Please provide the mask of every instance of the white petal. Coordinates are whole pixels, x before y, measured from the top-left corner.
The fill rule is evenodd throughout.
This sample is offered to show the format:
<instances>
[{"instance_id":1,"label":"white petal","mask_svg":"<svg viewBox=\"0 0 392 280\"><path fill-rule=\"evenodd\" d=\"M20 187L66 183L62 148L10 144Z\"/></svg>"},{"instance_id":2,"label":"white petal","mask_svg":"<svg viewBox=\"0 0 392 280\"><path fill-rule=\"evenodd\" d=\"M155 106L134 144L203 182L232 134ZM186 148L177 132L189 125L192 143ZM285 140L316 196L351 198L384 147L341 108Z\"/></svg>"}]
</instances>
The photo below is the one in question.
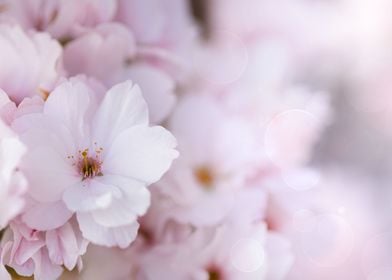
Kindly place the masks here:
<instances>
[{"instance_id":1,"label":"white petal","mask_svg":"<svg viewBox=\"0 0 392 280\"><path fill-rule=\"evenodd\" d=\"M91 89L86 86L86 84L75 79L71 81L60 84L49 96L44 107L44 114L50 116L51 119L54 119L65 125L75 136L75 140L79 147L86 145L85 139L88 139L89 131L86 119L92 116L88 114L95 108L90 108L92 104L92 101L90 97L90 93Z\"/></svg>"},{"instance_id":2,"label":"white petal","mask_svg":"<svg viewBox=\"0 0 392 280\"><path fill-rule=\"evenodd\" d=\"M54 229L59 227L66 223L70 219L73 214L72 212L68 210L66 206L62 201L51 203L40 203L30 208L22 215L22 219L30 228L38 230L43 231Z\"/></svg>"},{"instance_id":3,"label":"white petal","mask_svg":"<svg viewBox=\"0 0 392 280\"><path fill-rule=\"evenodd\" d=\"M165 129L161 127L150 127L139 126L126 130L116 137L104 160L104 168L107 173L121 175L145 182L149 184L155 182L160 179L163 174L168 170L173 160L178 156L178 152L174 149L176 145L176 139Z\"/></svg>"},{"instance_id":4,"label":"white petal","mask_svg":"<svg viewBox=\"0 0 392 280\"><path fill-rule=\"evenodd\" d=\"M93 217L97 224L104 227L117 227L127 225L136 222L137 216L133 212L127 211L132 207L127 207L123 200L113 201L112 205L108 209L91 211Z\"/></svg>"},{"instance_id":5,"label":"white petal","mask_svg":"<svg viewBox=\"0 0 392 280\"><path fill-rule=\"evenodd\" d=\"M116 136L124 130L136 125L148 125L148 111L147 106L142 96L140 89L137 85L133 85L131 81L127 81L116 85L109 90L97 111L94 119L95 123L93 135L93 140L104 146L108 146Z\"/></svg>"},{"instance_id":6,"label":"white petal","mask_svg":"<svg viewBox=\"0 0 392 280\"><path fill-rule=\"evenodd\" d=\"M57 117L50 116L39 113L31 113L17 118L12 124L12 128L20 134L22 139L29 149L34 149L40 146L48 147L49 145L65 159L70 155L74 155L81 146L79 145L89 142L85 138L86 135L78 135L78 128L70 128L69 121L59 121ZM77 126L80 126L80 122L78 122ZM68 159L66 163L70 163ZM68 165L72 166L72 163Z\"/></svg>"},{"instance_id":7,"label":"white petal","mask_svg":"<svg viewBox=\"0 0 392 280\"><path fill-rule=\"evenodd\" d=\"M61 200L62 194L66 188L74 183L76 179L75 175L75 171L70 163L66 162L66 158L64 158L55 150L49 146L46 147L42 146L31 150L26 154L21 164L21 169L28 179L30 188L29 189L29 193L36 201L45 202L53 202Z\"/></svg>"},{"instance_id":8,"label":"white petal","mask_svg":"<svg viewBox=\"0 0 392 280\"><path fill-rule=\"evenodd\" d=\"M63 200L69 209L73 211L88 211L98 209L104 209L110 206L114 197L121 197L121 193L118 188L107 184L103 184L95 180L90 181L85 183L81 182L73 185L66 190L63 195Z\"/></svg>"},{"instance_id":9,"label":"white petal","mask_svg":"<svg viewBox=\"0 0 392 280\"><path fill-rule=\"evenodd\" d=\"M149 192L143 183L125 178L116 178L120 176L104 176L110 178L105 180L110 181L122 190L123 196L119 199L115 199L108 208L96 210L91 213L97 223L103 226L110 227L116 227L121 226L135 222L138 216L144 214L150 204L150 194Z\"/></svg>"},{"instance_id":10,"label":"white petal","mask_svg":"<svg viewBox=\"0 0 392 280\"><path fill-rule=\"evenodd\" d=\"M127 248L136 237L139 226L136 222L129 225L111 228L98 225L90 214L86 213L77 213L77 218L79 225L84 237L88 240L97 245L107 246L110 247L118 246L121 248Z\"/></svg>"},{"instance_id":11,"label":"white petal","mask_svg":"<svg viewBox=\"0 0 392 280\"><path fill-rule=\"evenodd\" d=\"M124 199L128 200L131 205L132 203L133 210L136 214L140 215L144 215L149 205L150 199L150 193L147 188L145 184L138 181L133 180L129 178L116 175L106 174L102 178L102 182L106 184L110 184L114 186L119 188L122 192Z\"/></svg>"}]
</instances>

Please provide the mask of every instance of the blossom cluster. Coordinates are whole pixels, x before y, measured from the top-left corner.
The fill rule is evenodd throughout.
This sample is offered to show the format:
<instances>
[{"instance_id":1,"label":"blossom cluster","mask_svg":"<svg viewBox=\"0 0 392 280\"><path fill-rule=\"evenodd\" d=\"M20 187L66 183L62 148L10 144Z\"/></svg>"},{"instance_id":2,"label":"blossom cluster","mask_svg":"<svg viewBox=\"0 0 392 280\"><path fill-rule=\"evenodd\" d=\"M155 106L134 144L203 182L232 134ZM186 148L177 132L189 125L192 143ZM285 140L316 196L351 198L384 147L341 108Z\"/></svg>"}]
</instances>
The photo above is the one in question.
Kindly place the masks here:
<instances>
[{"instance_id":1,"label":"blossom cluster","mask_svg":"<svg viewBox=\"0 0 392 280\"><path fill-rule=\"evenodd\" d=\"M190 2L179 0L67 0L5 0L0 2L0 188L0 279L23 276L41 280L64 279L202 279L211 280L234 279L284 279L293 262L290 242L284 231L292 205L287 199L291 192L313 186L319 179L318 172L309 165L313 147L330 118L328 99L324 93L294 81L293 74L298 53L281 50L274 41L240 30L231 31L215 27L207 34L193 15Z\"/></svg>"}]
</instances>

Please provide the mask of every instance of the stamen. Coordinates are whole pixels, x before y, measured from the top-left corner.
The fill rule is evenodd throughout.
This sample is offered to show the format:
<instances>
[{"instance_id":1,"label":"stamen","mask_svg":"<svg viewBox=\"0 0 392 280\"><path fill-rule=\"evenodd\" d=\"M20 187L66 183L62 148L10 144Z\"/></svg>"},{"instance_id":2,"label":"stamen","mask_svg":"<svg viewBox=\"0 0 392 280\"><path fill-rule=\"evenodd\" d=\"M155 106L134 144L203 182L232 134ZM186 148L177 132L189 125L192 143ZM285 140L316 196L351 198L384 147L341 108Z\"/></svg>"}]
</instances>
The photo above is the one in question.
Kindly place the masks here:
<instances>
[{"instance_id":1,"label":"stamen","mask_svg":"<svg viewBox=\"0 0 392 280\"><path fill-rule=\"evenodd\" d=\"M101 153L103 149L101 147L99 150L95 150L95 155L89 155L89 149L84 149L83 151L79 150L78 153L79 153L79 157L77 161L72 163L72 165L77 167L78 172L81 176L83 181L89 178L92 178L96 176L103 176L102 170L101 169L102 165L102 161L100 159L100 153ZM69 156L66 158L73 160L74 158L73 156Z\"/></svg>"}]
</instances>

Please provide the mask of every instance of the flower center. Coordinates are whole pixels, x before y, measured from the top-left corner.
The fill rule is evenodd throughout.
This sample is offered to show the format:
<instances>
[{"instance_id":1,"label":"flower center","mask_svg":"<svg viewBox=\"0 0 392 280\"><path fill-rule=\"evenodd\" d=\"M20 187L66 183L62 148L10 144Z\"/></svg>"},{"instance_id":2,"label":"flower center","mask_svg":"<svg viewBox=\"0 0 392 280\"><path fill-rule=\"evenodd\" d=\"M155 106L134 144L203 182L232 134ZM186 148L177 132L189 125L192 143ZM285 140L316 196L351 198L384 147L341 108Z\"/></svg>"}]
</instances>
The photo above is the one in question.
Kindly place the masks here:
<instances>
[{"instance_id":1,"label":"flower center","mask_svg":"<svg viewBox=\"0 0 392 280\"><path fill-rule=\"evenodd\" d=\"M222 272L218 267L214 266L210 266L207 270L208 274L208 280L223 280L223 277Z\"/></svg>"},{"instance_id":2,"label":"flower center","mask_svg":"<svg viewBox=\"0 0 392 280\"><path fill-rule=\"evenodd\" d=\"M88 178L92 178L96 176L101 176L103 175L101 169L102 162L99 161L98 156L95 157L97 158L89 157L88 154L88 149L85 149L81 154L82 158L79 162L79 171L82 176L82 180L84 180Z\"/></svg>"},{"instance_id":3,"label":"flower center","mask_svg":"<svg viewBox=\"0 0 392 280\"><path fill-rule=\"evenodd\" d=\"M99 148L95 150L95 154L96 155L92 156L89 154L89 150L88 148L81 151L80 149L78 152L78 160L72 164L76 166L77 170L83 181L87 179L92 178L96 176L103 176L102 169L102 162L100 159L100 153L101 153L103 149ZM74 157L72 156L68 156L69 159L74 159Z\"/></svg>"},{"instance_id":4,"label":"flower center","mask_svg":"<svg viewBox=\"0 0 392 280\"><path fill-rule=\"evenodd\" d=\"M196 179L204 188L208 189L212 188L212 187L214 183L214 176L211 170L208 168L204 166L197 168L194 172L194 177L195 175Z\"/></svg>"}]
</instances>

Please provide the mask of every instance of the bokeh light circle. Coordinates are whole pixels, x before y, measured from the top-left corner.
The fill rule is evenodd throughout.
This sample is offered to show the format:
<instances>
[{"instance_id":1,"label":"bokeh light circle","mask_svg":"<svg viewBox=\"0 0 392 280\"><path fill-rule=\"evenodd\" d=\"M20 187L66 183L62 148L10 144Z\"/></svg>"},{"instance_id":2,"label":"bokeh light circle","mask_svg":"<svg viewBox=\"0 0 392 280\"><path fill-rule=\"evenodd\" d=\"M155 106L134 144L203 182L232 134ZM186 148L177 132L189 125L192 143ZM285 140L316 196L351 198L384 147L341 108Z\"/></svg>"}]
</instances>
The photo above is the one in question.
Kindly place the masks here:
<instances>
[{"instance_id":1,"label":"bokeh light circle","mask_svg":"<svg viewBox=\"0 0 392 280\"><path fill-rule=\"evenodd\" d=\"M354 244L354 232L351 226L347 223L343 217L335 214L323 214L315 217L314 225L308 230L301 234L301 247L306 256L314 263L322 267L333 267L338 266L345 262L350 256L352 252Z\"/></svg>"},{"instance_id":2,"label":"bokeh light circle","mask_svg":"<svg viewBox=\"0 0 392 280\"><path fill-rule=\"evenodd\" d=\"M292 220L293 229L299 232L310 232L314 227L316 223L316 214L310 210L306 209L301 209L294 213Z\"/></svg>"},{"instance_id":3,"label":"bokeh light circle","mask_svg":"<svg viewBox=\"0 0 392 280\"><path fill-rule=\"evenodd\" d=\"M308 159L308 154L305 147L311 147L315 137L315 131L319 126L319 120L311 113L303 110L293 109L282 112L276 115L267 125L264 137L264 144L267 156L276 166L283 168L288 168L302 163Z\"/></svg>"}]
</instances>

